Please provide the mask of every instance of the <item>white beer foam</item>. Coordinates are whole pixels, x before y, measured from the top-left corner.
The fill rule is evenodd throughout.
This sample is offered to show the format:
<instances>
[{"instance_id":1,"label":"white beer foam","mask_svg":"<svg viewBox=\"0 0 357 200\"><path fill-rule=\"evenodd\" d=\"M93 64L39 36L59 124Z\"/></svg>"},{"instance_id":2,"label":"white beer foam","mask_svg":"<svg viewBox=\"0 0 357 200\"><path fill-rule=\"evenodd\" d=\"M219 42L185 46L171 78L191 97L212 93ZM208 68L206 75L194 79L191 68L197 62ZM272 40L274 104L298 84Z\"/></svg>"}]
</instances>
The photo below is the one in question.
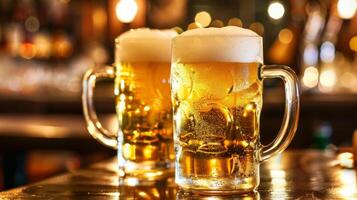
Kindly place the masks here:
<instances>
[{"instance_id":1,"label":"white beer foam","mask_svg":"<svg viewBox=\"0 0 357 200\"><path fill-rule=\"evenodd\" d=\"M116 46L115 55L115 61L146 62L171 62L171 48L172 38L176 36L177 32L169 29L163 30L144 28L130 30L122 34L115 39Z\"/></svg>"},{"instance_id":2,"label":"white beer foam","mask_svg":"<svg viewBox=\"0 0 357 200\"><path fill-rule=\"evenodd\" d=\"M173 45L173 62L180 62L190 63L199 62L210 62L214 61L227 62L240 62L244 63L253 62L263 62L263 52L262 37L250 30L234 26L229 26L221 28L200 28L189 30L174 38Z\"/></svg>"}]
</instances>

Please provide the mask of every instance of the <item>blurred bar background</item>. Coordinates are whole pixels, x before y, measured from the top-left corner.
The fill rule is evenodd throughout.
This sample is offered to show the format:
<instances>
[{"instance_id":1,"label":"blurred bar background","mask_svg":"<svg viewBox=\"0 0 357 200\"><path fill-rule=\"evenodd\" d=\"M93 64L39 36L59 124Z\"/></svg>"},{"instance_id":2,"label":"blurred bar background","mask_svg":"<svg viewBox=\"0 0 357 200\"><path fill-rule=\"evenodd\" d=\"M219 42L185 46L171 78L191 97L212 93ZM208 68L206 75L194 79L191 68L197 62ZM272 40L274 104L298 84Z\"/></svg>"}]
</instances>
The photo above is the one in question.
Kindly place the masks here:
<instances>
[{"instance_id":1,"label":"blurred bar background","mask_svg":"<svg viewBox=\"0 0 357 200\"><path fill-rule=\"evenodd\" d=\"M299 130L290 148L314 148L323 149L351 145L353 132L357 127L357 29L356 0L306 0L292 1L226 0L89 0L0 0L0 169L0 190L6 189L32 182L66 171L73 170L115 155L115 151L102 146L89 136L85 128L81 105L81 81L83 74L88 68L109 65L114 61L114 38L131 28L147 27L154 28L174 28L179 32L199 27L220 27L230 25L248 28L256 32L264 38L265 64L282 64L290 66L299 74L302 91L302 100ZM278 81L265 82L263 113L261 119L261 140L263 144L269 143L278 131L284 111L282 84ZM117 124L114 114L113 83L108 81L101 84L96 91L96 107L106 125L115 132Z\"/></svg>"}]
</instances>

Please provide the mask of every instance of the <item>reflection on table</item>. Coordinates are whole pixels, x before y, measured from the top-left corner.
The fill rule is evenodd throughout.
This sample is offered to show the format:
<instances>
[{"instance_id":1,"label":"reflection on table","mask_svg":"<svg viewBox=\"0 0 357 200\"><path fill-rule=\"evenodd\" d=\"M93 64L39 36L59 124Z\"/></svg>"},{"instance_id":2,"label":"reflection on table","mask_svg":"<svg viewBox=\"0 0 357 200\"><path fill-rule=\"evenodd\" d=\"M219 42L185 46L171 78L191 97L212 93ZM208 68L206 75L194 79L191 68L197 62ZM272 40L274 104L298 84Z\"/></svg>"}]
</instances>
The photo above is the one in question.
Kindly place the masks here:
<instances>
[{"instance_id":1,"label":"reflection on table","mask_svg":"<svg viewBox=\"0 0 357 200\"><path fill-rule=\"evenodd\" d=\"M357 198L356 173L355 169L349 169L341 168L337 163L335 154L321 151L305 150L307 151L289 151L262 164L261 169L261 183L257 192L235 196L221 196L217 195L209 196L200 196L191 192L180 190L174 183L174 175L173 171L168 171L166 177L156 181L146 181L133 178L119 179L115 159L94 165L89 168L69 173L32 185L0 193L1 198L37 198L48 199L51 197L77 199L188 199L259 199L348 199Z\"/></svg>"}]
</instances>

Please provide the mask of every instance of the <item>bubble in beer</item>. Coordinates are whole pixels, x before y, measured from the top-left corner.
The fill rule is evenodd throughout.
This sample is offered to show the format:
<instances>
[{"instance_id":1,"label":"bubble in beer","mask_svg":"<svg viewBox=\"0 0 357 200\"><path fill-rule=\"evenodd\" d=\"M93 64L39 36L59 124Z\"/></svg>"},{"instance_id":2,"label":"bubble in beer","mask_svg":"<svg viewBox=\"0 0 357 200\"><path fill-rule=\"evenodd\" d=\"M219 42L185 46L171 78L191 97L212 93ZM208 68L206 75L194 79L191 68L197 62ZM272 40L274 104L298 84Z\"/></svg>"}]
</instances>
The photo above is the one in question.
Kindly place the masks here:
<instances>
[{"instance_id":1,"label":"bubble in beer","mask_svg":"<svg viewBox=\"0 0 357 200\"><path fill-rule=\"evenodd\" d=\"M192 73L192 78L190 78L196 82L193 84L192 89L194 92L192 93L193 97L198 96L202 97L204 101L209 100L215 100L222 99L226 98L229 93L231 87L234 83L233 77L230 72L229 68L225 67L219 63L214 63L210 64L197 64L197 67L201 67L200 73Z\"/></svg>"},{"instance_id":2,"label":"bubble in beer","mask_svg":"<svg viewBox=\"0 0 357 200\"><path fill-rule=\"evenodd\" d=\"M173 98L177 98L177 100L181 101L187 98L188 98L192 91L192 75L189 69L184 68L184 67L177 66L172 70L171 75L171 86L174 91L175 91L173 94Z\"/></svg>"}]
</instances>

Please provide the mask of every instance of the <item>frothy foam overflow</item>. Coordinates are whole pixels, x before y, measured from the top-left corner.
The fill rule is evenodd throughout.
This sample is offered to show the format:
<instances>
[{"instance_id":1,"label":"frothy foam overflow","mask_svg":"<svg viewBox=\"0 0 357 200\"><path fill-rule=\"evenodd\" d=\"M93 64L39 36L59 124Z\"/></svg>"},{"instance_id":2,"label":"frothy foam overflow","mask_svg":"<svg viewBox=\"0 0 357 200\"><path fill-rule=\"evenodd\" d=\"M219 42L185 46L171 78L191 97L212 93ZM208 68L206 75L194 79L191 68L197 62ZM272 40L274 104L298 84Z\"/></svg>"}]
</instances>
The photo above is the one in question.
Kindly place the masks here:
<instances>
[{"instance_id":1,"label":"frothy foam overflow","mask_svg":"<svg viewBox=\"0 0 357 200\"><path fill-rule=\"evenodd\" d=\"M116 47L115 54L115 61L118 62L122 61L127 62L171 62L171 46L172 40L177 34L177 32L173 30L162 30L143 28L138 29L133 29L122 34L116 38L115 43Z\"/></svg>"},{"instance_id":2,"label":"frothy foam overflow","mask_svg":"<svg viewBox=\"0 0 357 200\"><path fill-rule=\"evenodd\" d=\"M221 28L201 28L189 30L174 38L173 43L173 61L176 62L192 63L199 62L240 62L244 63L257 62L263 63L263 46L261 37L251 30L232 26L228 26Z\"/></svg>"}]
</instances>

